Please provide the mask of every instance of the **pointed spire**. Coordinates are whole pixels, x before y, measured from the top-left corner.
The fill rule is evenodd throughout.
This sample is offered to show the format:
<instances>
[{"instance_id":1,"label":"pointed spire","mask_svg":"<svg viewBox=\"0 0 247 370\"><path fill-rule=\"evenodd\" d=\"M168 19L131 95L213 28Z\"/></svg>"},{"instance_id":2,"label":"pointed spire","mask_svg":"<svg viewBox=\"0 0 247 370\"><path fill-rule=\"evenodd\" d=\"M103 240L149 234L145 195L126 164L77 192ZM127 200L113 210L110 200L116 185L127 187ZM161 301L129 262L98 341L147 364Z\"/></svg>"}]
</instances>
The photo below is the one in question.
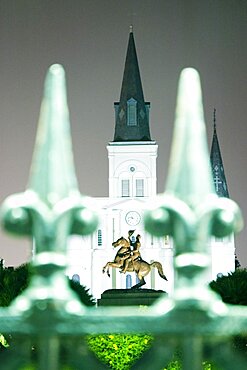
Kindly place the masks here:
<instances>
[{"instance_id":1,"label":"pointed spire","mask_svg":"<svg viewBox=\"0 0 247 370\"><path fill-rule=\"evenodd\" d=\"M216 108L214 108L213 119L213 124L214 132L216 135Z\"/></svg>"},{"instance_id":2,"label":"pointed spire","mask_svg":"<svg viewBox=\"0 0 247 370\"><path fill-rule=\"evenodd\" d=\"M143 92L139 68L133 33L133 28L131 25L130 28L129 39L125 65L120 98L120 102L114 103L115 111L115 130L114 141L151 141L149 126L149 110L150 104L145 102Z\"/></svg>"},{"instance_id":3,"label":"pointed spire","mask_svg":"<svg viewBox=\"0 0 247 370\"><path fill-rule=\"evenodd\" d=\"M211 165L213 174L213 178L216 192L219 197L225 197L229 198L229 194L225 175L222 157L221 154L219 143L217 135L216 122L216 109L214 109L213 122L213 137L210 156Z\"/></svg>"}]
</instances>

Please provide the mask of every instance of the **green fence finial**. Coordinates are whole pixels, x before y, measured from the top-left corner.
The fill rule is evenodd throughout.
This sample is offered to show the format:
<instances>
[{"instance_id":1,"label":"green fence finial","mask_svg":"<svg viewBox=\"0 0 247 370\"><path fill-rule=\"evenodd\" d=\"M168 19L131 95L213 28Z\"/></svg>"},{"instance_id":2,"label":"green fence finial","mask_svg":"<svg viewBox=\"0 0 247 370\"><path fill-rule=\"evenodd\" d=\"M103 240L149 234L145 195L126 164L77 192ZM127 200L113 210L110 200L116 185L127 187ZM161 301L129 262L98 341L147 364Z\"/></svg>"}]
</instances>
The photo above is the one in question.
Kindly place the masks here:
<instances>
[{"instance_id":1,"label":"green fence finial","mask_svg":"<svg viewBox=\"0 0 247 370\"><path fill-rule=\"evenodd\" d=\"M30 236L35 244L35 252L32 262L34 273L28 288L16 300L13 307L21 311L29 310L35 315L34 322L41 327L50 326L48 322L51 315L47 314L47 317L37 314L36 310L41 313L49 306L51 311L64 312L68 313L72 310L81 311L81 305L68 286L66 274L67 261L66 257L68 238L71 234L87 235L95 231L98 223L98 218L95 212L89 205L86 197L81 196L78 189L73 160L66 92L64 69L59 65L54 65L49 68L45 82L44 95L41 107L38 129L28 188L24 193L13 195L7 198L2 207L2 222L5 229L16 234Z\"/></svg>"},{"instance_id":2,"label":"green fence finial","mask_svg":"<svg viewBox=\"0 0 247 370\"><path fill-rule=\"evenodd\" d=\"M42 100L37 136L28 187L25 193L10 196L4 203L2 210L2 221L4 228L13 233L31 236L35 242L37 254L43 251L50 251L64 253L67 245L67 237L71 234L87 235L93 232L97 226L98 219L94 211L89 208L87 199L81 196L78 189L73 159L66 91L65 74L62 65L55 64L49 68L45 82L43 102Z\"/></svg>"},{"instance_id":3,"label":"green fence finial","mask_svg":"<svg viewBox=\"0 0 247 370\"><path fill-rule=\"evenodd\" d=\"M62 66L55 64L49 68L45 82L44 94L40 112L38 131L28 187L38 194L41 199L48 205L52 205L61 199L65 198L74 191L77 191L77 184L74 166L70 133L69 120L69 114L67 105L66 90L65 74Z\"/></svg>"},{"instance_id":4,"label":"green fence finial","mask_svg":"<svg viewBox=\"0 0 247 370\"><path fill-rule=\"evenodd\" d=\"M174 243L174 267L176 272L174 296L182 298L185 294L188 298L201 300L202 296L206 297L208 292L207 281L211 264L211 259L209 247L209 240L212 236L224 237L240 230L242 226L242 220L241 213L237 205L231 200L218 197L215 192L209 158L204 120L200 81L197 71L189 68L182 71L179 84L174 133L166 190L157 203L145 216L145 228L152 234L157 236L168 235L172 236Z\"/></svg>"},{"instance_id":5,"label":"green fence finial","mask_svg":"<svg viewBox=\"0 0 247 370\"><path fill-rule=\"evenodd\" d=\"M182 71L179 83L174 133L171 156L170 158L168 176L166 190L180 199L184 200L189 206L195 206L199 204L203 198L214 191L209 159L206 137L200 81L199 75L195 69L188 68Z\"/></svg>"}]
</instances>

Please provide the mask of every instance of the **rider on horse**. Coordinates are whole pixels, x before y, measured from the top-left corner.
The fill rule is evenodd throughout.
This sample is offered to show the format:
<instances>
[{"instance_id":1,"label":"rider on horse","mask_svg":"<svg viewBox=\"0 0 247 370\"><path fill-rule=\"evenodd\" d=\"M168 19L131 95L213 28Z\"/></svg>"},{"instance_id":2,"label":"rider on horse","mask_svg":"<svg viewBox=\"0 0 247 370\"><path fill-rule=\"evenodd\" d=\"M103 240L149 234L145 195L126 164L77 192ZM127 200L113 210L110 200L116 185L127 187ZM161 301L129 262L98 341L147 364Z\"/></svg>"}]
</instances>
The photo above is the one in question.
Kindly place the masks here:
<instances>
[{"instance_id":1,"label":"rider on horse","mask_svg":"<svg viewBox=\"0 0 247 370\"><path fill-rule=\"evenodd\" d=\"M140 240L140 235L138 234L134 243L131 239L131 237L135 231L131 229L128 233L128 240L121 236L119 239L112 243L112 247L118 247L119 249L113 261L111 262L107 262L105 266L103 267L102 272L107 272L107 274L110 278L109 268L118 268L122 270L121 272L125 273L127 271L131 272L135 272L139 280L138 283L131 287L131 289L137 289L146 284L145 279L144 279L150 272L152 268L156 268L160 277L165 280L167 280L162 267L161 263L156 261L149 263L145 261L141 258L139 250L141 245Z\"/></svg>"},{"instance_id":2,"label":"rider on horse","mask_svg":"<svg viewBox=\"0 0 247 370\"><path fill-rule=\"evenodd\" d=\"M136 239L134 243L131 238L135 230L130 230L128 233L128 239L130 243L130 251L126 255L124 258L122 269L120 272L125 274L128 269L130 264L134 262L134 261L141 260L141 255L139 251L141 244L140 239L141 237L139 233L136 237Z\"/></svg>"}]
</instances>

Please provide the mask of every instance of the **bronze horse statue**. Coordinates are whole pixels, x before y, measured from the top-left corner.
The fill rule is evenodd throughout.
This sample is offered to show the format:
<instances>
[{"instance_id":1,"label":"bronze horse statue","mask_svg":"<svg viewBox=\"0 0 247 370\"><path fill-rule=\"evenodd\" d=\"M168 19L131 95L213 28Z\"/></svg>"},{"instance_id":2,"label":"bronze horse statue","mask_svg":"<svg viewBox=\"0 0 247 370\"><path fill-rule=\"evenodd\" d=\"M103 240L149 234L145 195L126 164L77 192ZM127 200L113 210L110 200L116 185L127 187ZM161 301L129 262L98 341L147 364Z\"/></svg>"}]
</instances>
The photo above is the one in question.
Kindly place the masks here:
<instances>
[{"instance_id":1,"label":"bronze horse statue","mask_svg":"<svg viewBox=\"0 0 247 370\"><path fill-rule=\"evenodd\" d=\"M153 267L157 268L160 277L167 280L162 267L161 263L155 261L150 264L142 259L139 252L140 246L140 235L138 235L134 244L134 248L135 249L131 250L131 245L130 240L125 239L124 237L120 237L119 239L112 243L112 246L119 249L117 253L113 262L108 262L103 268L103 273L107 273L110 278L110 268L118 268L122 270L119 272L125 273L126 271L131 272L135 272L138 277L140 281L130 289L136 289L146 284L144 277L148 275Z\"/></svg>"}]
</instances>

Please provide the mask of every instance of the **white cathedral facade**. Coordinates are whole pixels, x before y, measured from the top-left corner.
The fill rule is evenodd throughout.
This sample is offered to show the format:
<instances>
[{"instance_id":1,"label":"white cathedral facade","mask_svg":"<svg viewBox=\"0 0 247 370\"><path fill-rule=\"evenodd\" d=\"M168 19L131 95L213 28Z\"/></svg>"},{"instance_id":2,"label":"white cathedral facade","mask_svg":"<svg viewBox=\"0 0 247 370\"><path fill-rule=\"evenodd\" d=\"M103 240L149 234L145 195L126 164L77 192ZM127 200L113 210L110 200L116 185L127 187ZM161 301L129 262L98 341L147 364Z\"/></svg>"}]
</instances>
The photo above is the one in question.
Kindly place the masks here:
<instances>
[{"instance_id":1,"label":"white cathedral facade","mask_svg":"<svg viewBox=\"0 0 247 370\"><path fill-rule=\"evenodd\" d=\"M161 263L168 281L161 279L156 269L152 269L151 273L145 277L146 284L144 288L160 289L170 293L173 288L174 277L173 264L173 249L172 240L167 237L163 238L156 238L145 232L143 222L143 215L146 205L157 195L156 186L157 182L156 163L158 148L157 142L151 139L149 124L149 113L150 105L144 99L135 45L133 33L131 30L129 37L122 87L119 102L114 103L115 111L115 131L114 140L107 145L109 164L109 198L95 198L96 206L101 209L101 217L98 229L93 235L86 237L73 236L69 241L67 276L79 279L81 284L87 287L95 298L99 298L105 290L115 288L130 288L137 283L135 272L122 274L116 269L110 269L110 277L102 273L103 266L109 261L113 261L117 252L111 244L123 235L127 239L129 230L135 230L132 237L134 241L137 234L141 234L141 257L148 262L157 261ZM220 240L212 239L209 244L212 254L212 270L208 280L215 279L218 273L225 274L235 269L235 253L234 236ZM216 190L219 196L228 196L226 181L215 126L214 134L211 152L211 161Z\"/></svg>"}]
</instances>

